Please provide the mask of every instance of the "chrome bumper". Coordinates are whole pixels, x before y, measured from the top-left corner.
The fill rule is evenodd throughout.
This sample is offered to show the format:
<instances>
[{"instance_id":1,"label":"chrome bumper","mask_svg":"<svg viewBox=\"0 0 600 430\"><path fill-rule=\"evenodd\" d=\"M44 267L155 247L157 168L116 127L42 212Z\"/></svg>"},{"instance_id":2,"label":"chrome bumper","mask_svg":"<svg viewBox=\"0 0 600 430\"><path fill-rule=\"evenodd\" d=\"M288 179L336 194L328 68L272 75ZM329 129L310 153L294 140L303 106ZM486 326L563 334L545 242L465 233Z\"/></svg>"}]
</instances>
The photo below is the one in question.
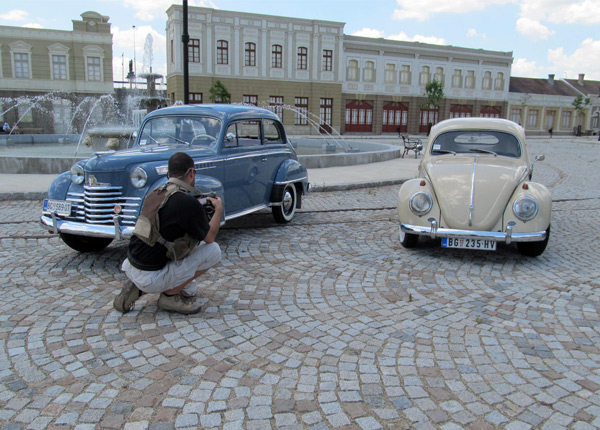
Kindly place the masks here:
<instances>
[{"instance_id":1,"label":"chrome bumper","mask_svg":"<svg viewBox=\"0 0 600 430\"><path fill-rule=\"evenodd\" d=\"M547 235L546 231L521 233L512 231L515 223L512 221L507 224L505 232L478 231L438 228L436 219L429 218L430 226L420 226L401 223L400 228L401 232L417 235L428 236L434 239L446 237L449 238L461 238L494 240L497 242L504 242L507 244L514 242L530 242L543 241Z\"/></svg>"},{"instance_id":2,"label":"chrome bumper","mask_svg":"<svg viewBox=\"0 0 600 430\"><path fill-rule=\"evenodd\" d=\"M42 226L49 230L51 229L55 234L62 233L84 236L119 239L132 235L134 228L133 226L121 226L121 216L113 216L113 225L97 224L87 224L87 223L58 219L54 214L49 215L42 215L40 221Z\"/></svg>"}]
</instances>

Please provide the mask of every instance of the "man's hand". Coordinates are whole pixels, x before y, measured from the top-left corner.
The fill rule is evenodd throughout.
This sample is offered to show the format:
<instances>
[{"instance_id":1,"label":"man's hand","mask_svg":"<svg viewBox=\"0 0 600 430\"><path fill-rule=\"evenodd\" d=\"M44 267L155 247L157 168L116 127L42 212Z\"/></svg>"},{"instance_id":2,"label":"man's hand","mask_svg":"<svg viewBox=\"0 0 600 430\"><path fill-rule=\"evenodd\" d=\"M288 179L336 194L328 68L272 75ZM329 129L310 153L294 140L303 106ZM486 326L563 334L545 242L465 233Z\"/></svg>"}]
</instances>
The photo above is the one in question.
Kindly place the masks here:
<instances>
[{"instance_id":1,"label":"man's hand","mask_svg":"<svg viewBox=\"0 0 600 430\"><path fill-rule=\"evenodd\" d=\"M223 213L223 204L221 198L217 197L207 197L213 206L215 211L209 223L210 229L204 240L207 243L211 243L215 241L218 232L220 228L220 225Z\"/></svg>"},{"instance_id":2,"label":"man's hand","mask_svg":"<svg viewBox=\"0 0 600 430\"><path fill-rule=\"evenodd\" d=\"M218 210L222 211L221 212L222 214L223 208L222 202L221 198L217 197L206 197L212 204L215 209L215 213Z\"/></svg>"}]
</instances>

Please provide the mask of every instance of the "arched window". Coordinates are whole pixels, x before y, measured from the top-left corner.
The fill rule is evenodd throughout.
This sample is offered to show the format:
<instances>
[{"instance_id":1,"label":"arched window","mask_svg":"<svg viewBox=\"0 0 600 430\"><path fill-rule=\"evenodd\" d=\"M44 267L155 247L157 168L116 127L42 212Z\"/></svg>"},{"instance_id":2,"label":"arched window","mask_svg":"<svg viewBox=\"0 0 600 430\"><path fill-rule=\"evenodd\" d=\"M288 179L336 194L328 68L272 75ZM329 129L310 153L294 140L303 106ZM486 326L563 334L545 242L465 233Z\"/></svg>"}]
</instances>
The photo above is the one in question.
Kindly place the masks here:
<instances>
[{"instance_id":1,"label":"arched window","mask_svg":"<svg viewBox=\"0 0 600 430\"><path fill-rule=\"evenodd\" d=\"M498 72L496 77L494 89L498 91L500 91L504 90L505 83L504 82L504 75L502 72Z\"/></svg>"},{"instance_id":2,"label":"arched window","mask_svg":"<svg viewBox=\"0 0 600 430\"><path fill-rule=\"evenodd\" d=\"M348 64L347 73L347 77L348 81L358 81L359 71L358 61L356 60L349 60Z\"/></svg>"},{"instance_id":3,"label":"arched window","mask_svg":"<svg viewBox=\"0 0 600 430\"><path fill-rule=\"evenodd\" d=\"M422 69L420 75L420 79L419 83L421 86L425 86L429 83L431 79L430 68L429 66L422 66Z\"/></svg>"},{"instance_id":4,"label":"arched window","mask_svg":"<svg viewBox=\"0 0 600 430\"><path fill-rule=\"evenodd\" d=\"M492 76L491 71L485 71L484 74L482 85L482 89L485 90L491 90L492 88Z\"/></svg>"},{"instance_id":5,"label":"arched window","mask_svg":"<svg viewBox=\"0 0 600 430\"><path fill-rule=\"evenodd\" d=\"M375 82L375 63L372 61L366 61L365 66L364 73L364 77L363 77L365 82Z\"/></svg>"},{"instance_id":6,"label":"arched window","mask_svg":"<svg viewBox=\"0 0 600 430\"><path fill-rule=\"evenodd\" d=\"M392 63L388 63L387 65L386 63L385 78L385 83L388 84L395 84L396 82L396 65Z\"/></svg>"}]
</instances>

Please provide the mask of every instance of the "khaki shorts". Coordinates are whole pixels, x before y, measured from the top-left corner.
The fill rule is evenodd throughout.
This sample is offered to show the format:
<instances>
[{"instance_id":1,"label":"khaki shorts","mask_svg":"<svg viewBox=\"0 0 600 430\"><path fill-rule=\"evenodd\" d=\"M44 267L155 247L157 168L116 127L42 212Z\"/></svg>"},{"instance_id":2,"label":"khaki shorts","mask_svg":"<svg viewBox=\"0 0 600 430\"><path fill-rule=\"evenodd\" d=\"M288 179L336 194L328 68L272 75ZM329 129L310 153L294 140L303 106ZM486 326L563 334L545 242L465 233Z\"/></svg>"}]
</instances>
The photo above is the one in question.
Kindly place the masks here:
<instances>
[{"instance_id":1,"label":"khaki shorts","mask_svg":"<svg viewBox=\"0 0 600 430\"><path fill-rule=\"evenodd\" d=\"M219 245L215 242L209 243L201 242L190 254L181 260L177 261L169 261L166 266L160 270L154 271L146 271L138 269L132 266L126 258L121 268L129 279L142 291L149 294L158 294L176 287L192 279L197 271L205 270L216 265L221 259L221 251ZM191 282L183 290L184 295L189 296L193 296L197 293L198 286L195 282Z\"/></svg>"}]
</instances>

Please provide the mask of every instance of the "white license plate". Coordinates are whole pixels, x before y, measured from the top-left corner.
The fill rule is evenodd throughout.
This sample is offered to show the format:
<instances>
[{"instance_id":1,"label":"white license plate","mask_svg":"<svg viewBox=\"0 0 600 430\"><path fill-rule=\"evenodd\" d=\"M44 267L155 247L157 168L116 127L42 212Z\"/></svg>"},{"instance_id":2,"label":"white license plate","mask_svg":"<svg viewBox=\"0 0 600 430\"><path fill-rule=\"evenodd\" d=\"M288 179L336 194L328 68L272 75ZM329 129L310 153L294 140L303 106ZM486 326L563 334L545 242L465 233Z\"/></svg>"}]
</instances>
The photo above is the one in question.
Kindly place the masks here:
<instances>
[{"instance_id":1,"label":"white license plate","mask_svg":"<svg viewBox=\"0 0 600 430\"><path fill-rule=\"evenodd\" d=\"M489 239L481 239L459 238L442 238L442 247L447 248L471 249L482 250L496 250L496 241Z\"/></svg>"},{"instance_id":2,"label":"white license plate","mask_svg":"<svg viewBox=\"0 0 600 430\"><path fill-rule=\"evenodd\" d=\"M43 209L44 212L56 212L57 215L64 216L71 216L71 202L64 201L50 200L44 200Z\"/></svg>"}]
</instances>

